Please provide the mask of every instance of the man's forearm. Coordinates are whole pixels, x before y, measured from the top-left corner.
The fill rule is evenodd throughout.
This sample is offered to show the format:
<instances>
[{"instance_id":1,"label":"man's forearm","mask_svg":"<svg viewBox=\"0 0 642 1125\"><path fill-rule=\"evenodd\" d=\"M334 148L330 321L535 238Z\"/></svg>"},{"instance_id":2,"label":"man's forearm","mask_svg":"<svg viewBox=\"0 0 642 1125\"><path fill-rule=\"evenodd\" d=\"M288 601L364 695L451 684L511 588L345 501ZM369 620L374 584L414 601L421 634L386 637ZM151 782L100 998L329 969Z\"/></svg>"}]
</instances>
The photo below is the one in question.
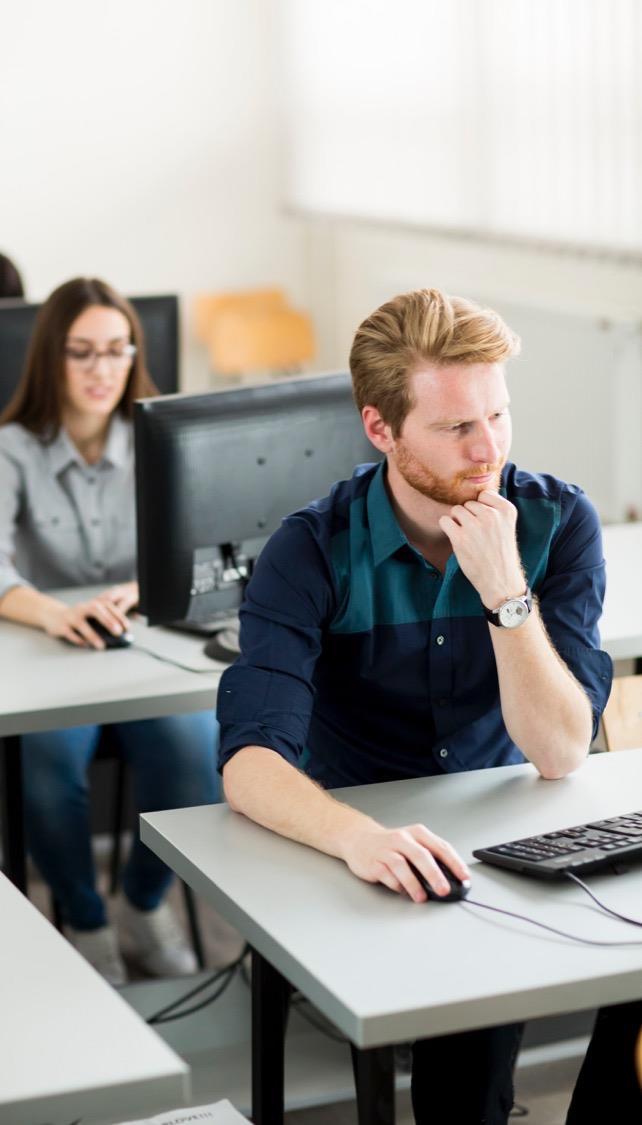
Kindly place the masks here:
<instances>
[{"instance_id":1,"label":"man's forearm","mask_svg":"<svg viewBox=\"0 0 642 1125\"><path fill-rule=\"evenodd\" d=\"M225 794L231 807L261 825L293 840L342 859L354 874L368 882L379 882L396 892L405 892L416 902L425 902L426 893L417 877L418 870L439 896L447 893L449 886L435 860L437 856L461 881L470 877L468 869L451 845L420 823L399 828L387 828L364 814L336 800L273 751L255 746L248 746L237 752L224 767L223 775Z\"/></svg>"},{"instance_id":2,"label":"man's forearm","mask_svg":"<svg viewBox=\"0 0 642 1125\"><path fill-rule=\"evenodd\" d=\"M369 817L337 801L308 777L287 762L276 752L263 747L249 746L237 752L224 767L223 778L225 795L232 809L280 834L334 856L344 858L344 844L347 838L360 828L376 824Z\"/></svg>"},{"instance_id":3,"label":"man's forearm","mask_svg":"<svg viewBox=\"0 0 642 1125\"><path fill-rule=\"evenodd\" d=\"M545 778L561 777L579 766L587 754L591 739L592 715L587 696L553 649L538 612L535 607L528 620L516 630L507 630L489 626L497 665L502 713L510 737Z\"/></svg>"}]
</instances>

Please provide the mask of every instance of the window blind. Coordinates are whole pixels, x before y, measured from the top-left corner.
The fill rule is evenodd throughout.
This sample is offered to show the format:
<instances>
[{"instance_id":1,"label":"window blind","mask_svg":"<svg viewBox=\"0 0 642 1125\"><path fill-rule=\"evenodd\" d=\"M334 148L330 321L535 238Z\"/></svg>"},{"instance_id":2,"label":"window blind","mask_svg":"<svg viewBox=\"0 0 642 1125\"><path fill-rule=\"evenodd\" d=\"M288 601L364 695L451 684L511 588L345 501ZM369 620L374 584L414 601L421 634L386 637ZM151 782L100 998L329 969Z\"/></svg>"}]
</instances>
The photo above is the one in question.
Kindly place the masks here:
<instances>
[{"instance_id":1,"label":"window blind","mask_svg":"<svg viewBox=\"0 0 642 1125\"><path fill-rule=\"evenodd\" d=\"M279 0L280 68L286 136L285 189L287 203L300 210L621 252L642 252L642 4L636 0L422 0L287 0Z\"/></svg>"}]
</instances>

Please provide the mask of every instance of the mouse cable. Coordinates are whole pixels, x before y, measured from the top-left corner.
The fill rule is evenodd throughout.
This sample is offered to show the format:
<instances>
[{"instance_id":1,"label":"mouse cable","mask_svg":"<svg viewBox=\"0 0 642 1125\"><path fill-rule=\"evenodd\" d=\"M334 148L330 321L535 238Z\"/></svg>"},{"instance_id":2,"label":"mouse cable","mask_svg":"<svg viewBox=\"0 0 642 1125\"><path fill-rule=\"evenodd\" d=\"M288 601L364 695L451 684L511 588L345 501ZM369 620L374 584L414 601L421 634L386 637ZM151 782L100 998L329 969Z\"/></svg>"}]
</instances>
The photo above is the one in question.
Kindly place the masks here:
<instances>
[{"instance_id":1,"label":"mouse cable","mask_svg":"<svg viewBox=\"0 0 642 1125\"><path fill-rule=\"evenodd\" d=\"M153 1026L157 1026L183 1018L192 1015L208 1006L218 999L230 985L236 974L236 969L230 969L221 974L224 978L217 990L207 998L187 1009L152 1020L146 1021Z\"/></svg>"},{"instance_id":2,"label":"mouse cable","mask_svg":"<svg viewBox=\"0 0 642 1125\"><path fill-rule=\"evenodd\" d=\"M474 906L520 920L539 927L559 936L587 945L616 947L629 946L642 946L642 940L603 941L585 938L557 928L522 914L471 899L468 897L460 901L461 906Z\"/></svg>"},{"instance_id":3,"label":"mouse cable","mask_svg":"<svg viewBox=\"0 0 642 1125\"><path fill-rule=\"evenodd\" d=\"M232 967L215 972L189 992L178 998L170 1004L146 1019L147 1024L154 1025L166 1022L171 1019L180 1018L184 1015L190 1014L191 1009L179 1013L173 1014L176 1008L185 1003L194 996L225 978L226 984L235 971ZM211 999L215 999L219 995L218 991Z\"/></svg>"},{"instance_id":4,"label":"mouse cable","mask_svg":"<svg viewBox=\"0 0 642 1125\"><path fill-rule=\"evenodd\" d=\"M236 965L220 971L189 993L179 998L175 1002L146 1020L149 1025L156 1026L177 1020L193 1014L201 1010L219 998L227 988L236 974ZM176 1007L184 1003L192 996L219 981L223 981L214 992L203 1000L189 1008L179 1011L173 1011Z\"/></svg>"},{"instance_id":5,"label":"mouse cable","mask_svg":"<svg viewBox=\"0 0 642 1125\"><path fill-rule=\"evenodd\" d=\"M135 641L130 647L132 650L144 653L162 662L196 674L211 674L217 671L216 667L200 668L196 668L169 657L157 653L141 645Z\"/></svg>"},{"instance_id":6,"label":"mouse cable","mask_svg":"<svg viewBox=\"0 0 642 1125\"><path fill-rule=\"evenodd\" d=\"M243 961L249 950L249 946L245 944L238 957L228 965L211 974L202 982L146 1019L146 1024L155 1025L184 1017L203 1008L217 999L227 988ZM223 983L213 994L204 1000L188 1009L174 1014L174 1010L211 986L218 983L224 977Z\"/></svg>"},{"instance_id":7,"label":"mouse cable","mask_svg":"<svg viewBox=\"0 0 642 1125\"><path fill-rule=\"evenodd\" d=\"M586 883L573 873L566 871L565 874L567 878L577 884L583 889L602 911L628 924L640 927L642 926L642 920L632 918L616 911L605 904L595 895Z\"/></svg>"}]
</instances>

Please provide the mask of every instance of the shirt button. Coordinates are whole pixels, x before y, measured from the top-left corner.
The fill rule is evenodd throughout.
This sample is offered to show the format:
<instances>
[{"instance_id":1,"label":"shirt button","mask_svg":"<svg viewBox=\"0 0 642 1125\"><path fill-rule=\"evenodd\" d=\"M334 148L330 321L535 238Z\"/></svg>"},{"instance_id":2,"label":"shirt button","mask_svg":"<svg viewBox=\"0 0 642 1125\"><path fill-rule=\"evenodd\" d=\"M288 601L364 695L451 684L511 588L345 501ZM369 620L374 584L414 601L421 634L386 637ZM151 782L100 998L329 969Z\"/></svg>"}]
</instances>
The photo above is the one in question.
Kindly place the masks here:
<instances>
[{"instance_id":1,"label":"shirt button","mask_svg":"<svg viewBox=\"0 0 642 1125\"><path fill-rule=\"evenodd\" d=\"M100 520L99 518L92 518L91 523L94 527L95 526L99 525L101 521Z\"/></svg>"},{"instance_id":2,"label":"shirt button","mask_svg":"<svg viewBox=\"0 0 642 1125\"><path fill-rule=\"evenodd\" d=\"M93 485L95 482L95 477L91 476L87 477L87 483L91 485Z\"/></svg>"},{"instance_id":3,"label":"shirt button","mask_svg":"<svg viewBox=\"0 0 642 1125\"><path fill-rule=\"evenodd\" d=\"M442 635L438 635L436 638L436 644L440 646L444 644L446 638Z\"/></svg>"},{"instance_id":4,"label":"shirt button","mask_svg":"<svg viewBox=\"0 0 642 1125\"><path fill-rule=\"evenodd\" d=\"M447 748L441 748L439 752L439 756L443 759L447 758L448 756L448 752Z\"/></svg>"},{"instance_id":5,"label":"shirt button","mask_svg":"<svg viewBox=\"0 0 642 1125\"><path fill-rule=\"evenodd\" d=\"M448 702L448 698L446 697L440 697L437 701L438 706L443 707L441 706L446 706Z\"/></svg>"}]
</instances>

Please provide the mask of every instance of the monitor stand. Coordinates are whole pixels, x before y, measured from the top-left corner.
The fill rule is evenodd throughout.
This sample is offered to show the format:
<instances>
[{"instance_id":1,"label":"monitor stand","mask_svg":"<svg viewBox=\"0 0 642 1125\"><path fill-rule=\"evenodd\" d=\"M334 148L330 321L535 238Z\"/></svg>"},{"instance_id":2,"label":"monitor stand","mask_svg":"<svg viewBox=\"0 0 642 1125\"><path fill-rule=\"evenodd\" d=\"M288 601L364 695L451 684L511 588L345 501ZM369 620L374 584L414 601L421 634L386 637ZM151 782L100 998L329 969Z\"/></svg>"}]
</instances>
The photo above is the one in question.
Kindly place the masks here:
<instances>
[{"instance_id":1,"label":"monitor stand","mask_svg":"<svg viewBox=\"0 0 642 1125\"><path fill-rule=\"evenodd\" d=\"M173 622L166 627L181 632L188 633L207 638L203 651L208 658L224 663L233 663L239 654L240 650L238 641L239 627L238 616L229 609L213 618L202 621L196 621L186 620Z\"/></svg>"},{"instance_id":2,"label":"monitor stand","mask_svg":"<svg viewBox=\"0 0 642 1125\"><path fill-rule=\"evenodd\" d=\"M238 622L234 625L220 630L212 635L205 645L203 650L206 656L214 660L225 663L233 663L240 653Z\"/></svg>"}]
</instances>

